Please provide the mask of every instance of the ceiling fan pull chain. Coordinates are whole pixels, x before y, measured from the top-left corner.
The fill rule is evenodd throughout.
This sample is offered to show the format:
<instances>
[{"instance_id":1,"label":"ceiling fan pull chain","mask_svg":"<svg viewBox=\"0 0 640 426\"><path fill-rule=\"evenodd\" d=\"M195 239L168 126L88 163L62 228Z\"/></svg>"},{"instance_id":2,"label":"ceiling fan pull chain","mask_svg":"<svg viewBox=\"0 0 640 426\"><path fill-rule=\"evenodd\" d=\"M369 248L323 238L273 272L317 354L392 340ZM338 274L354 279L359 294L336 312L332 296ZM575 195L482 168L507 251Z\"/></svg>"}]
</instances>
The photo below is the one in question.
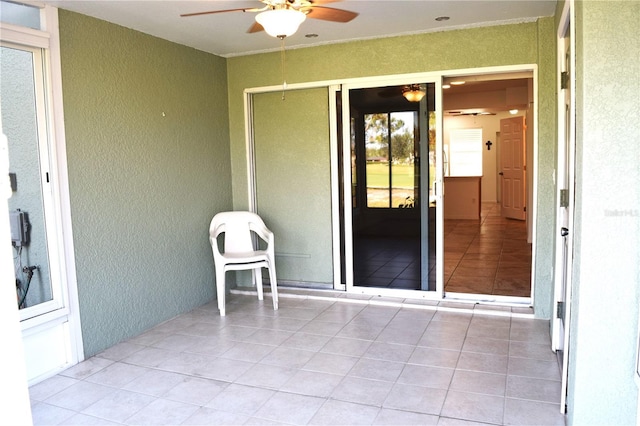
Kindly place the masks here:
<instances>
[{"instance_id":1,"label":"ceiling fan pull chain","mask_svg":"<svg viewBox=\"0 0 640 426\"><path fill-rule=\"evenodd\" d=\"M287 85L286 80L286 61L285 46L284 41L285 37L279 37L281 41L281 67L283 84L282 91L282 101L286 100L285 99L285 93Z\"/></svg>"}]
</instances>

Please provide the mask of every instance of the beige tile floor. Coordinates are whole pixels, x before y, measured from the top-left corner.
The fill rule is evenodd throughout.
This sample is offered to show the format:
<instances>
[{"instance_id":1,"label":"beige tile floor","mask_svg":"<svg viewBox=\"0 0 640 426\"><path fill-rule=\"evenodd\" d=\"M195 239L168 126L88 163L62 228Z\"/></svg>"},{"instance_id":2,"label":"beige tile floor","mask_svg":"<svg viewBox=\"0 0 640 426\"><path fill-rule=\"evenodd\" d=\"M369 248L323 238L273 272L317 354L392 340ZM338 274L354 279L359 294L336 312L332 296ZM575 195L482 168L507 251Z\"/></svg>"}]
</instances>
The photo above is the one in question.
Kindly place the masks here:
<instances>
[{"instance_id":1,"label":"beige tile floor","mask_svg":"<svg viewBox=\"0 0 640 426\"><path fill-rule=\"evenodd\" d=\"M483 202L480 221L460 220L445 220L444 239L444 271L445 291L450 292L525 297L531 297L531 276L532 246L527 241L526 222L503 218L500 214L500 204Z\"/></svg>"},{"instance_id":2,"label":"beige tile floor","mask_svg":"<svg viewBox=\"0 0 640 426\"><path fill-rule=\"evenodd\" d=\"M273 312L268 295L263 303L248 295L230 294L225 318L219 316L215 301L164 323L136 337L108 349L67 370L30 388L33 418L36 425L122 424L135 425L350 424L457 425L487 424L500 425L564 425L564 417L559 413L560 375L555 355L550 349L548 321L518 317L516 308L497 310L498 315L484 315L481 310L451 311L435 306L402 303L385 306L364 300L317 299L281 290L280 310Z\"/></svg>"}]
</instances>

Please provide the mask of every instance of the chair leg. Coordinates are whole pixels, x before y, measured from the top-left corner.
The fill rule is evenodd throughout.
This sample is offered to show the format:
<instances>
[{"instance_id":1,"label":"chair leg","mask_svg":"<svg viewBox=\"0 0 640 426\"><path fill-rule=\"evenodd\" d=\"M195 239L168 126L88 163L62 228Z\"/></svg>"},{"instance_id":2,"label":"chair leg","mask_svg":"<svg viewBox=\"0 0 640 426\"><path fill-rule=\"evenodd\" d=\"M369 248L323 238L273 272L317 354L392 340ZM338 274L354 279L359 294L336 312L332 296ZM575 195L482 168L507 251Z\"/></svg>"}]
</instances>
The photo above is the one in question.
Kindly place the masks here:
<instances>
[{"instance_id":1,"label":"chair leg","mask_svg":"<svg viewBox=\"0 0 640 426\"><path fill-rule=\"evenodd\" d=\"M258 296L258 300L262 301L263 299L262 273L262 268L261 268L252 269L253 282L256 287L256 289Z\"/></svg>"},{"instance_id":2,"label":"chair leg","mask_svg":"<svg viewBox=\"0 0 640 426\"><path fill-rule=\"evenodd\" d=\"M277 282L275 268L275 266L271 265L268 268L270 279L271 290L273 302L273 306L274 310L278 310L278 303Z\"/></svg>"},{"instance_id":3,"label":"chair leg","mask_svg":"<svg viewBox=\"0 0 640 426\"><path fill-rule=\"evenodd\" d=\"M217 297L218 307L220 312L220 316L226 316L225 301L225 270L222 266L216 269L216 281Z\"/></svg>"}]
</instances>

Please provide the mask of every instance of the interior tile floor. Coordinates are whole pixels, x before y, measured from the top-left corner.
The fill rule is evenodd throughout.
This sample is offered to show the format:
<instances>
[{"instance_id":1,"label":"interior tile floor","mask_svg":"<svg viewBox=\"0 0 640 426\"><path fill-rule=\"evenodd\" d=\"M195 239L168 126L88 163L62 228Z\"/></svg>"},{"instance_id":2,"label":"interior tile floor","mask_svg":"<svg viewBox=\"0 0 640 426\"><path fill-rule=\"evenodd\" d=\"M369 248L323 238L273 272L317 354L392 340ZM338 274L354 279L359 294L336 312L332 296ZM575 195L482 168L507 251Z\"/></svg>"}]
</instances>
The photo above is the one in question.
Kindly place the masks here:
<instances>
[{"instance_id":1,"label":"interior tile floor","mask_svg":"<svg viewBox=\"0 0 640 426\"><path fill-rule=\"evenodd\" d=\"M307 425L390 425L474 425L564 425L564 416L560 414L560 370L554 353L550 350L549 322L520 316L504 308L489 316L472 304L470 310L457 311L440 306L380 303L363 300L348 300L348 296L320 299L281 290L280 310L274 312L268 292L263 303L252 295L231 294L227 300L227 316L220 318L215 301L168 321L140 335L108 349L63 372L30 388L34 425L124 424L131 425Z\"/></svg>"},{"instance_id":2,"label":"interior tile floor","mask_svg":"<svg viewBox=\"0 0 640 426\"><path fill-rule=\"evenodd\" d=\"M532 245L527 242L527 230L525 221L508 219L501 216L500 205L496 203L482 203L480 220L444 220L444 280L446 292L520 297L531 297ZM356 239L354 257L354 279L357 286L411 289L420 289L420 238L392 238L388 237L376 238L368 236ZM435 273L431 273L429 284L429 289L435 289ZM431 255L429 261L429 271L434 272L435 256ZM431 240L431 252L434 253L435 245Z\"/></svg>"},{"instance_id":3,"label":"interior tile floor","mask_svg":"<svg viewBox=\"0 0 640 426\"><path fill-rule=\"evenodd\" d=\"M407 237L398 238L365 236L357 238L354 242L354 282L355 286L419 290L421 285L421 251L419 238ZM435 256L432 256L432 266L428 269L432 270L435 263ZM433 289L435 289L435 275L429 274L434 276Z\"/></svg>"},{"instance_id":4,"label":"interior tile floor","mask_svg":"<svg viewBox=\"0 0 640 426\"><path fill-rule=\"evenodd\" d=\"M531 297L532 245L527 242L527 228L526 221L510 219L501 216L501 205L496 203L482 203L480 221L458 220L446 220L444 226L444 271L445 291L451 292L526 297Z\"/></svg>"}]
</instances>

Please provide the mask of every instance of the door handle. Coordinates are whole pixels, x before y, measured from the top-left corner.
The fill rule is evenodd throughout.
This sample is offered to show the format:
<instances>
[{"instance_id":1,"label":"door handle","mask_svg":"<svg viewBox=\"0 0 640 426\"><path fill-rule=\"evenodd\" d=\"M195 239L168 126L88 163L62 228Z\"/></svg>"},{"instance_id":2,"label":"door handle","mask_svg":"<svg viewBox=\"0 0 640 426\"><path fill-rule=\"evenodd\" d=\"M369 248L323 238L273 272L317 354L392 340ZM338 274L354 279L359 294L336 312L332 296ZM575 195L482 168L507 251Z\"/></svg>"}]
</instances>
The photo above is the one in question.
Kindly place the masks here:
<instances>
[{"instance_id":1,"label":"door handle","mask_svg":"<svg viewBox=\"0 0 640 426\"><path fill-rule=\"evenodd\" d=\"M562 237L565 237L569 235L569 229L565 227L562 227L560 233Z\"/></svg>"},{"instance_id":2,"label":"door handle","mask_svg":"<svg viewBox=\"0 0 640 426\"><path fill-rule=\"evenodd\" d=\"M503 172L499 172L499 175L503 176L505 174Z\"/></svg>"}]
</instances>

